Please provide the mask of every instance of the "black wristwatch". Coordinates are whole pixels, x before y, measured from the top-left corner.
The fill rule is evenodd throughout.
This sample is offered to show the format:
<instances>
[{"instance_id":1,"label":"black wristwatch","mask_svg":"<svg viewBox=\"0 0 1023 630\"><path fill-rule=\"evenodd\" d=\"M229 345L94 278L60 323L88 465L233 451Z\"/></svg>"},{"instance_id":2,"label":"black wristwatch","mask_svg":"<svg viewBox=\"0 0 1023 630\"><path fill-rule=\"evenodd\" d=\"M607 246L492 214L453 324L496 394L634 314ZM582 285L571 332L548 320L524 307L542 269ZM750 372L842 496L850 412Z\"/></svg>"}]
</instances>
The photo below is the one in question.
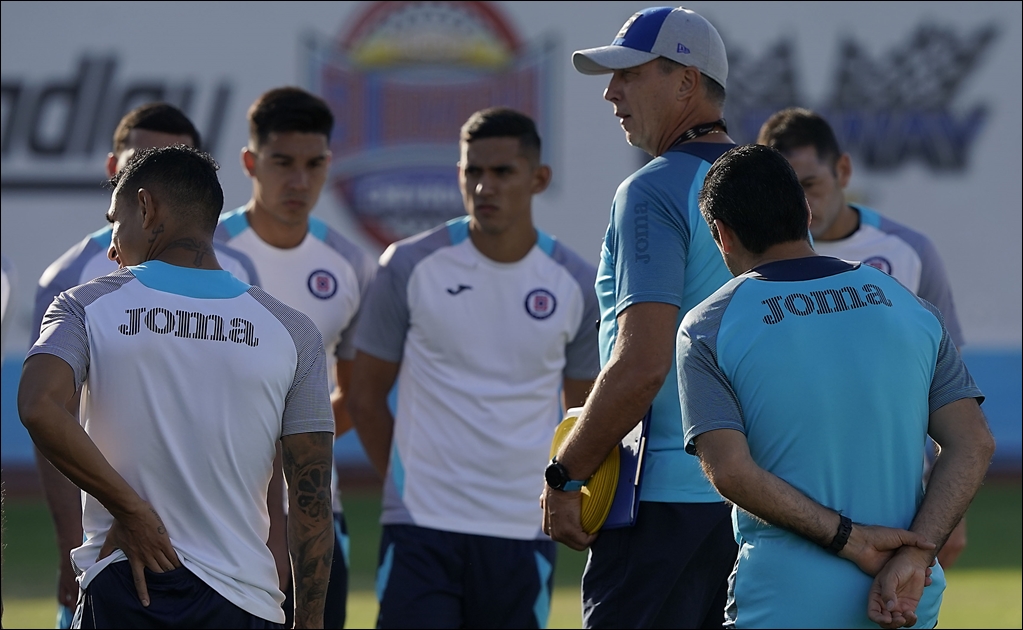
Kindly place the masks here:
<instances>
[{"instance_id":1,"label":"black wristwatch","mask_svg":"<svg viewBox=\"0 0 1023 630\"><path fill-rule=\"evenodd\" d=\"M553 457L550 463L546 468L544 474L547 485L556 490L568 492L579 490L588 483L584 480L572 480L564 466Z\"/></svg>"}]
</instances>

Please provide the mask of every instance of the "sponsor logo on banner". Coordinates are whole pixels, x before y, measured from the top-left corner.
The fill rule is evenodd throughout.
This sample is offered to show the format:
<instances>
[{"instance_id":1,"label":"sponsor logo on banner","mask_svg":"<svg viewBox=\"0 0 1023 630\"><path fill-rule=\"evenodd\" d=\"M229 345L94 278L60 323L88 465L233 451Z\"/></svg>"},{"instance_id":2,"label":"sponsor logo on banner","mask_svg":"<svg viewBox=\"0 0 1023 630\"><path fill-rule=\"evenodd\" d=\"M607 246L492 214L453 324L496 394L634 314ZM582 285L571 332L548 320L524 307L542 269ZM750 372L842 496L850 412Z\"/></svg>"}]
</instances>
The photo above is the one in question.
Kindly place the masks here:
<instances>
[{"instance_id":1,"label":"sponsor logo on banner","mask_svg":"<svg viewBox=\"0 0 1023 630\"><path fill-rule=\"evenodd\" d=\"M68 71L55 74L4 75L2 79L2 139L0 145L3 166L2 187L4 191L103 190L105 157L111 149L111 136L122 116L135 107L153 101L165 101L180 108L198 126L205 151L215 152L221 137L232 91L232 85L226 81L205 85L195 80L158 75L124 76L121 56L114 54L93 54L85 52L76 61L69 59Z\"/></svg>"},{"instance_id":2,"label":"sponsor logo on banner","mask_svg":"<svg viewBox=\"0 0 1023 630\"><path fill-rule=\"evenodd\" d=\"M966 99L967 79L978 72L999 32L994 23L971 30L922 23L889 50L879 50L849 35L837 43L837 65L829 72L828 87L821 101L811 102L802 91L796 41L790 37L780 38L758 58L734 43L728 46L729 68L725 113L731 135L738 143L755 142L761 124L774 112L793 105L812 108L829 121L842 148L853 156L856 165L880 172L894 171L908 163L921 163L936 171L963 171L968 166L973 146L988 119L991 105ZM726 32L721 32L726 42L731 42Z\"/></svg>"},{"instance_id":3,"label":"sponsor logo on banner","mask_svg":"<svg viewBox=\"0 0 1023 630\"><path fill-rule=\"evenodd\" d=\"M537 123L546 148L551 145L550 76L554 62L553 47L547 43L523 44L510 22L489 2L367 2L335 40L309 42L307 59L311 90L327 100L337 120L332 138L331 189L343 210L350 213L381 246L433 227L465 213L457 181L458 141L461 126L473 112L492 106L508 106L530 115Z\"/></svg>"}]
</instances>

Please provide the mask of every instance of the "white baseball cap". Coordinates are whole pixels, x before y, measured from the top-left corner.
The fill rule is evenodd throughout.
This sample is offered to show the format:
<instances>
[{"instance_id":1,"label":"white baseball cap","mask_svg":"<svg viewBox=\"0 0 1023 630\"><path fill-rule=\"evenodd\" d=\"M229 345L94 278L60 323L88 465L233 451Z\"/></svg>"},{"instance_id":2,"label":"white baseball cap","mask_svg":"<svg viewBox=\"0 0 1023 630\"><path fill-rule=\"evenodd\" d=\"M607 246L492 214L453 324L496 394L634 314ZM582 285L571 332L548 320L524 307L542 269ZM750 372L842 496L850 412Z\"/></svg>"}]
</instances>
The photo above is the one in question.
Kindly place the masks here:
<instances>
[{"instance_id":1,"label":"white baseball cap","mask_svg":"<svg viewBox=\"0 0 1023 630\"><path fill-rule=\"evenodd\" d=\"M728 71L728 65L724 43L714 26L704 18L693 11L682 7L652 7L634 14L623 26L610 45L576 51L572 57L574 67L581 73L590 75L607 74L619 69L634 67L648 62L659 57L664 57L684 65L695 67L725 88Z\"/></svg>"}]
</instances>

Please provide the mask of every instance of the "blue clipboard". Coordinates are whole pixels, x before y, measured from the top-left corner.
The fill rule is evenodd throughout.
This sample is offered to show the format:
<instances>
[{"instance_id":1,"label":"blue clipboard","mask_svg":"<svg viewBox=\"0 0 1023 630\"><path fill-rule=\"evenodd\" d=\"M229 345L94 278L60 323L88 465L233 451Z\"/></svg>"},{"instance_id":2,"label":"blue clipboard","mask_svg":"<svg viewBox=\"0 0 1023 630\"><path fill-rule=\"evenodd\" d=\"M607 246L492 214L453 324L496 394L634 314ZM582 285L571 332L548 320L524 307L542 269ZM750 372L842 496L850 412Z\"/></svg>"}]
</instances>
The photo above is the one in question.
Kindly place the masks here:
<instances>
[{"instance_id":1,"label":"blue clipboard","mask_svg":"<svg viewBox=\"0 0 1023 630\"><path fill-rule=\"evenodd\" d=\"M623 438L619 446L620 460L618 482L610 511L601 529L613 529L634 526L639 506L644 457L651 418L651 410L648 410L641 421Z\"/></svg>"}]
</instances>

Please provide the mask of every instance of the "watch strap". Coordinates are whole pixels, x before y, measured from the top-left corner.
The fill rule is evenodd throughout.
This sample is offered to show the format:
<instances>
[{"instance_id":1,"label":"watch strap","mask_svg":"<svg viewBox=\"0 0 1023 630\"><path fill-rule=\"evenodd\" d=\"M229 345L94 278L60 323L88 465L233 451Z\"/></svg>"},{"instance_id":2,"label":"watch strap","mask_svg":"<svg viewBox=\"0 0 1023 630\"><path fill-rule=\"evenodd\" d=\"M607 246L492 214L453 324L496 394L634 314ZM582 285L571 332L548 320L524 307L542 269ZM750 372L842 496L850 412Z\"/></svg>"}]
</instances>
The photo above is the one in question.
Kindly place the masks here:
<instances>
[{"instance_id":1,"label":"watch strap","mask_svg":"<svg viewBox=\"0 0 1023 630\"><path fill-rule=\"evenodd\" d=\"M567 492L580 490L587 482L587 480L572 480L568 472L562 464L557 461L556 457L552 457L548 468L545 472L545 477L548 485L554 489ZM553 479L551 473L557 476Z\"/></svg>"},{"instance_id":2,"label":"watch strap","mask_svg":"<svg viewBox=\"0 0 1023 630\"><path fill-rule=\"evenodd\" d=\"M588 482L584 480L569 480L563 486L561 490L565 492L580 491Z\"/></svg>"},{"instance_id":3,"label":"watch strap","mask_svg":"<svg viewBox=\"0 0 1023 630\"><path fill-rule=\"evenodd\" d=\"M843 515L839 514L840 518L839 526L835 536L827 547L828 550L834 554L838 554L847 544L852 530L853 524L850 518Z\"/></svg>"}]
</instances>

